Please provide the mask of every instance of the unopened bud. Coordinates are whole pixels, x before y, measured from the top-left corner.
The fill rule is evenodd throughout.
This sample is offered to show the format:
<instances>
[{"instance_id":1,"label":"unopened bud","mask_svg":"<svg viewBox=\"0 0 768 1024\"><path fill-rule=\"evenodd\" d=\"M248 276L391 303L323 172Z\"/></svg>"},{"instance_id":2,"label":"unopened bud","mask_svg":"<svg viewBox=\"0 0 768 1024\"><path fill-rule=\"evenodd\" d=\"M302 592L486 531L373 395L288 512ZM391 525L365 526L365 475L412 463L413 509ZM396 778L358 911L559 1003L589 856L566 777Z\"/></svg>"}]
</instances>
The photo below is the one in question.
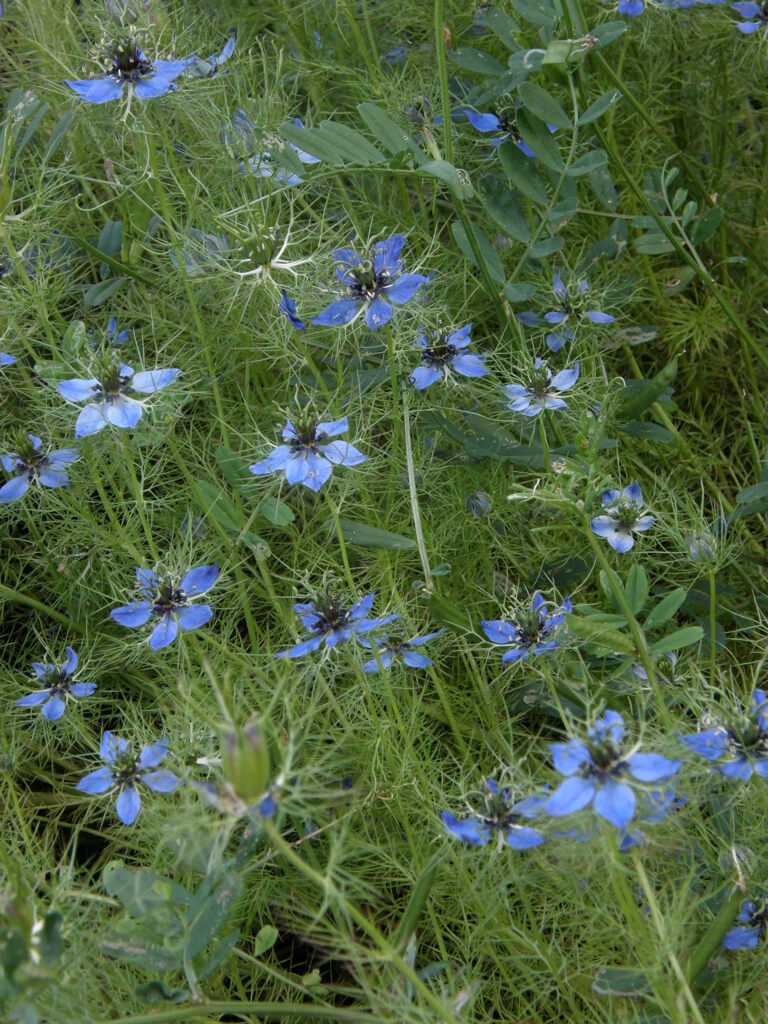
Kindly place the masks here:
<instances>
[{"instance_id":1,"label":"unopened bud","mask_svg":"<svg viewBox=\"0 0 768 1024\"><path fill-rule=\"evenodd\" d=\"M243 727L224 728L221 734L221 759L225 775L239 797L249 804L264 794L269 782L271 770L270 756L268 739L259 720L253 718Z\"/></svg>"}]
</instances>

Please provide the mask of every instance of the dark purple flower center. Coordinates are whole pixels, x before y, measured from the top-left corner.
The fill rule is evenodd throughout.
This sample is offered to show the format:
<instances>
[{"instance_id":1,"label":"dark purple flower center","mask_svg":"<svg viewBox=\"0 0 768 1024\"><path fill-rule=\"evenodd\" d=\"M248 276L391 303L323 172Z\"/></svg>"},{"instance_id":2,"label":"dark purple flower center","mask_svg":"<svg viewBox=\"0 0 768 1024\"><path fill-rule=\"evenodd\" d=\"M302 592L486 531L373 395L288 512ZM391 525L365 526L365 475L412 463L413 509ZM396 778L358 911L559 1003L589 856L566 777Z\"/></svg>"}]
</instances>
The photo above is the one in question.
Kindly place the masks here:
<instances>
[{"instance_id":1,"label":"dark purple flower center","mask_svg":"<svg viewBox=\"0 0 768 1024\"><path fill-rule=\"evenodd\" d=\"M621 777L626 772L627 764L623 759L621 750L608 738L585 742L591 757L591 762L583 767L581 773L582 777L594 779L602 783Z\"/></svg>"},{"instance_id":2,"label":"dark purple flower center","mask_svg":"<svg viewBox=\"0 0 768 1024\"><path fill-rule=\"evenodd\" d=\"M761 898L753 901L753 905L748 922L748 926L758 928L761 939L768 928L768 900Z\"/></svg>"},{"instance_id":3,"label":"dark purple flower center","mask_svg":"<svg viewBox=\"0 0 768 1024\"><path fill-rule=\"evenodd\" d=\"M354 297L364 302L370 302L381 292L389 286L392 280L392 275L385 269L377 273L374 269L373 260L368 260L355 267L351 267L344 271L343 282Z\"/></svg>"},{"instance_id":4,"label":"dark purple flower center","mask_svg":"<svg viewBox=\"0 0 768 1024\"><path fill-rule=\"evenodd\" d=\"M158 582L156 592L153 603L153 613L160 615L164 615L185 604L187 599L186 594L174 585L169 577Z\"/></svg>"},{"instance_id":5,"label":"dark purple flower center","mask_svg":"<svg viewBox=\"0 0 768 1024\"><path fill-rule=\"evenodd\" d=\"M338 598L330 590L325 590L316 596L313 603L317 619L312 628L314 633L325 633L345 628L350 623L350 609L346 608Z\"/></svg>"},{"instance_id":6,"label":"dark purple flower center","mask_svg":"<svg viewBox=\"0 0 768 1024\"><path fill-rule=\"evenodd\" d=\"M53 669L45 674L41 679L52 696L68 692L70 688L69 674L65 667L58 669Z\"/></svg>"},{"instance_id":7,"label":"dark purple flower center","mask_svg":"<svg viewBox=\"0 0 768 1024\"><path fill-rule=\"evenodd\" d=\"M154 63L142 55L137 44L129 40L123 40L115 43L114 48L107 54L106 62L112 66L107 69L107 75L115 78L119 81L134 83L153 73L155 69Z\"/></svg>"},{"instance_id":8,"label":"dark purple flower center","mask_svg":"<svg viewBox=\"0 0 768 1024\"><path fill-rule=\"evenodd\" d=\"M482 795L482 801L480 807L473 812L483 824L492 830L502 832L519 824L522 819L521 815L512 809L512 804L506 791L500 790L495 793L487 788Z\"/></svg>"},{"instance_id":9,"label":"dark purple flower center","mask_svg":"<svg viewBox=\"0 0 768 1024\"><path fill-rule=\"evenodd\" d=\"M448 341L445 335L439 334L434 334L432 344L423 349L421 357L423 363L432 367L439 368L451 363L459 351L456 346Z\"/></svg>"},{"instance_id":10,"label":"dark purple flower center","mask_svg":"<svg viewBox=\"0 0 768 1024\"><path fill-rule=\"evenodd\" d=\"M752 756L761 758L768 757L768 728L762 724L754 710L751 714L735 718L730 722L727 728L729 745L734 751L747 752Z\"/></svg>"},{"instance_id":11,"label":"dark purple flower center","mask_svg":"<svg viewBox=\"0 0 768 1024\"><path fill-rule=\"evenodd\" d=\"M123 786L139 778L140 772L138 765L138 758L133 755L129 749L121 754L118 754L114 760L108 764L116 783Z\"/></svg>"},{"instance_id":12,"label":"dark purple flower center","mask_svg":"<svg viewBox=\"0 0 768 1024\"><path fill-rule=\"evenodd\" d=\"M95 389L95 395L101 394L107 399L113 398L125 391L131 379L131 375L121 374L119 362L111 360L106 360L97 367L96 374L99 383Z\"/></svg>"}]
</instances>

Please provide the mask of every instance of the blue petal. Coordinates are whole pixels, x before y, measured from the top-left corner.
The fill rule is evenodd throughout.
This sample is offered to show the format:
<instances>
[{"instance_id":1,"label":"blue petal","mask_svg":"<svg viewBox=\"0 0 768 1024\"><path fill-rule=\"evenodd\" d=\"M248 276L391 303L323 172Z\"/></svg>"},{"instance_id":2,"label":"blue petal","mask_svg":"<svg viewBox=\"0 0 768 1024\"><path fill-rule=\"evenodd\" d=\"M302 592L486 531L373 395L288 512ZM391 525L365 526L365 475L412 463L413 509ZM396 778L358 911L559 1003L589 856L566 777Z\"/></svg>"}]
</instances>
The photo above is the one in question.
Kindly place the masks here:
<instances>
[{"instance_id":1,"label":"blue petal","mask_svg":"<svg viewBox=\"0 0 768 1024\"><path fill-rule=\"evenodd\" d=\"M545 842L544 837L536 830L532 828L524 826L519 826L514 828L509 828L506 833L506 842L509 847L520 850L531 848L540 845Z\"/></svg>"},{"instance_id":2,"label":"blue petal","mask_svg":"<svg viewBox=\"0 0 768 1024\"><path fill-rule=\"evenodd\" d=\"M348 431L348 417L345 416L333 421L326 421L318 422L316 426L316 440L321 440L330 437L334 437L342 435Z\"/></svg>"},{"instance_id":3,"label":"blue petal","mask_svg":"<svg viewBox=\"0 0 768 1024\"><path fill-rule=\"evenodd\" d=\"M368 327L372 330L384 325L390 320L393 314L392 306L382 296L376 296L367 307L365 313L365 320Z\"/></svg>"},{"instance_id":4,"label":"blue petal","mask_svg":"<svg viewBox=\"0 0 768 1024\"><path fill-rule=\"evenodd\" d=\"M441 818L448 834L470 845L485 845L488 841L489 836L488 829L474 818L460 820L456 819L454 815L442 811Z\"/></svg>"},{"instance_id":5,"label":"blue petal","mask_svg":"<svg viewBox=\"0 0 768 1024\"><path fill-rule=\"evenodd\" d=\"M636 800L633 790L626 783L610 781L599 787L594 799L594 809L596 813L620 829L625 830L634 815Z\"/></svg>"},{"instance_id":6,"label":"blue petal","mask_svg":"<svg viewBox=\"0 0 768 1024\"><path fill-rule=\"evenodd\" d=\"M564 776L570 776L574 774L583 766L591 763L592 759L588 748L579 740L574 739L566 743L555 743L550 745L555 769Z\"/></svg>"},{"instance_id":7,"label":"blue petal","mask_svg":"<svg viewBox=\"0 0 768 1024\"><path fill-rule=\"evenodd\" d=\"M385 293L388 299L396 304L404 304L411 300L422 285L427 283L427 277L413 273L406 273L397 278L393 284L385 289Z\"/></svg>"},{"instance_id":8,"label":"blue petal","mask_svg":"<svg viewBox=\"0 0 768 1024\"><path fill-rule=\"evenodd\" d=\"M125 740L106 730L102 736L100 747L100 755L106 763L111 764L128 751L128 745Z\"/></svg>"},{"instance_id":9,"label":"blue petal","mask_svg":"<svg viewBox=\"0 0 768 1024\"><path fill-rule=\"evenodd\" d=\"M153 605L151 601L143 601L139 602L134 602L129 605L114 609L110 613L111 618L119 624L128 628L136 628L142 626L148 621L152 614Z\"/></svg>"},{"instance_id":10,"label":"blue petal","mask_svg":"<svg viewBox=\"0 0 768 1024\"><path fill-rule=\"evenodd\" d=\"M573 367L561 371L554 376L550 384L553 389L560 391L568 390L578 380L580 369L579 364L577 361Z\"/></svg>"},{"instance_id":11,"label":"blue petal","mask_svg":"<svg viewBox=\"0 0 768 1024\"><path fill-rule=\"evenodd\" d=\"M142 750L137 761L137 768L142 769L153 768L159 766L167 755L168 743L167 739L163 738L145 746Z\"/></svg>"},{"instance_id":12,"label":"blue petal","mask_svg":"<svg viewBox=\"0 0 768 1024\"><path fill-rule=\"evenodd\" d=\"M564 816L581 810L591 802L595 794L595 785L592 781L578 777L571 777L562 782L547 801L545 809L549 815L557 817Z\"/></svg>"},{"instance_id":13,"label":"blue petal","mask_svg":"<svg viewBox=\"0 0 768 1024\"><path fill-rule=\"evenodd\" d=\"M9 503L18 500L25 494L29 487L29 478L27 472L13 478L0 487L0 503Z\"/></svg>"},{"instance_id":14,"label":"blue petal","mask_svg":"<svg viewBox=\"0 0 768 1024\"><path fill-rule=\"evenodd\" d=\"M65 711L66 706L65 701L60 694L54 694L46 703L42 709L42 713L43 717L50 721L55 721L62 717Z\"/></svg>"},{"instance_id":15,"label":"blue petal","mask_svg":"<svg viewBox=\"0 0 768 1024\"><path fill-rule=\"evenodd\" d=\"M435 367L419 366L412 373L409 378L414 387L418 391L423 390L440 380L443 375L441 370Z\"/></svg>"},{"instance_id":16,"label":"blue petal","mask_svg":"<svg viewBox=\"0 0 768 1024\"><path fill-rule=\"evenodd\" d=\"M484 377L488 372L484 364L484 357L479 355L469 353L456 356L451 363L452 368L458 373L467 377Z\"/></svg>"},{"instance_id":17,"label":"blue petal","mask_svg":"<svg viewBox=\"0 0 768 1024\"><path fill-rule=\"evenodd\" d=\"M122 429L134 429L143 415L142 407L138 402L123 396L119 396L106 404L106 418L113 425Z\"/></svg>"},{"instance_id":18,"label":"blue petal","mask_svg":"<svg viewBox=\"0 0 768 1024\"><path fill-rule=\"evenodd\" d=\"M626 762L633 777L642 782L654 782L672 775L678 771L682 763L681 761L672 761L659 755L651 753L633 753L626 758Z\"/></svg>"},{"instance_id":19,"label":"blue petal","mask_svg":"<svg viewBox=\"0 0 768 1024\"><path fill-rule=\"evenodd\" d=\"M343 298L334 301L316 317L311 320L311 324L333 326L337 326L346 324L352 320L360 309L360 301L356 298Z\"/></svg>"},{"instance_id":20,"label":"blue petal","mask_svg":"<svg viewBox=\"0 0 768 1024\"><path fill-rule=\"evenodd\" d=\"M759 943L761 930L759 926L751 927L738 926L726 933L723 939L723 947L732 950L751 948L756 948Z\"/></svg>"},{"instance_id":21,"label":"blue petal","mask_svg":"<svg viewBox=\"0 0 768 1024\"><path fill-rule=\"evenodd\" d=\"M182 578L178 588L187 596L198 595L205 593L215 584L219 574L219 567L216 563L208 565L201 565L189 570Z\"/></svg>"},{"instance_id":22,"label":"blue petal","mask_svg":"<svg viewBox=\"0 0 768 1024\"><path fill-rule=\"evenodd\" d=\"M433 664L431 660L426 656L420 653L406 650L402 654L402 659L405 665L414 668L426 668Z\"/></svg>"},{"instance_id":23,"label":"blue petal","mask_svg":"<svg viewBox=\"0 0 768 1024\"><path fill-rule=\"evenodd\" d=\"M177 380L181 373L180 369L172 368L149 371L143 371L135 374L130 383L131 389L142 394L151 394L166 387Z\"/></svg>"},{"instance_id":24,"label":"blue petal","mask_svg":"<svg viewBox=\"0 0 768 1024\"><path fill-rule=\"evenodd\" d=\"M123 83L118 81L113 77L106 77L102 79L80 80L64 80L64 84L70 87L81 99L94 104L102 104L119 98L122 93Z\"/></svg>"},{"instance_id":25,"label":"blue petal","mask_svg":"<svg viewBox=\"0 0 768 1024\"><path fill-rule=\"evenodd\" d=\"M400 266L400 254L405 242L403 234L397 233L388 239L376 244L374 248L374 272L377 276L383 273L395 274L399 272Z\"/></svg>"},{"instance_id":26,"label":"blue petal","mask_svg":"<svg viewBox=\"0 0 768 1024\"><path fill-rule=\"evenodd\" d=\"M78 782L75 788L79 791L90 794L100 794L105 792L113 785L115 780L109 768L103 767L90 773Z\"/></svg>"},{"instance_id":27,"label":"blue petal","mask_svg":"<svg viewBox=\"0 0 768 1024\"><path fill-rule=\"evenodd\" d=\"M75 425L75 438L87 437L97 433L107 426L106 409L107 403L103 401L97 404L90 404L85 406L79 415Z\"/></svg>"},{"instance_id":28,"label":"blue petal","mask_svg":"<svg viewBox=\"0 0 768 1024\"><path fill-rule=\"evenodd\" d=\"M334 441L322 446L321 451L327 460L334 465L356 466L367 460L367 456L360 452L356 447L343 441Z\"/></svg>"},{"instance_id":29,"label":"blue petal","mask_svg":"<svg viewBox=\"0 0 768 1024\"><path fill-rule=\"evenodd\" d=\"M132 784L127 784L121 791L118 796L116 803L116 809L118 816L124 825L131 825L135 821L141 806L141 797L137 790Z\"/></svg>"},{"instance_id":30,"label":"blue petal","mask_svg":"<svg viewBox=\"0 0 768 1024\"><path fill-rule=\"evenodd\" d=\"M165 770L152 772L142 775L142 782L150 789L156 792L167 793L174 791L177 787L179 783L178 779L171 771Z\"/></svg>"},{"instance_id":31,"label":"blue petal","mask_svg":"<svg viewBox=\"0 0 768 1024\"><path fill-rule=\"evenodd\" d=\"M73 402L90 401L99 388L99 382L95 379L89 379L76 378L57 382L57 388L60 394L66 399Z\"/></svg>"},{"instance_id":32,"label":"blue petal","mask_svg":"<svg viewBox=\"0 0 768 1024\"><path fill-rule=\"evenodd\" d=\"M746 757L740 757L735 760L726 762L719 766L719 770L724 776L742 781L749 779L752 773L752 766Z\"/></svg>"},{"instance_id":33,"label":"blue petal","mask_svg":"<svg viewBox=\"0 0 768 1024\"><path fill-rule=\"evenodd\" d=\"M170 613L166 613L161 619L155 627L150 637L149 644L150 648L156 651L163 649L174 642L178 633L178 622Z\"/></svg>"},{"instance_id":34,"label":"blue petal","mask_svg":"<svg viewBox=\"0 0 768 1024\"><path fill-rule=\"evenodd\" d=\"M481 626L486 636L492 643L499 644L507 644L515 642L518 636L518 632L517 627L510 623L503 620L487 620L481 622Z\"/></svg>"},{"instance_id":35,"label":"blue petal","mask_svg":"<svg viewBox=\"0 0 768 1024\"><path fill-rule=\"evenodd\" d=\"M187 630L193 630L201 627L210 621L213 615L213 612L210 606L206 604L200 605L192 605L179 608L177 614L178 622L182 629Z\"/></svg>"},{"instance_id":36,"label":"blue petal","mask_svg":"<svg viewBox=\"0 0 768 1024\"><path fill-rule=\"evenodd\" d=\"M15 701L15 706L20 707L31 707L38 706L48 699L50 691L47 689L32 692Z\"/></svg>"}]
</instances>

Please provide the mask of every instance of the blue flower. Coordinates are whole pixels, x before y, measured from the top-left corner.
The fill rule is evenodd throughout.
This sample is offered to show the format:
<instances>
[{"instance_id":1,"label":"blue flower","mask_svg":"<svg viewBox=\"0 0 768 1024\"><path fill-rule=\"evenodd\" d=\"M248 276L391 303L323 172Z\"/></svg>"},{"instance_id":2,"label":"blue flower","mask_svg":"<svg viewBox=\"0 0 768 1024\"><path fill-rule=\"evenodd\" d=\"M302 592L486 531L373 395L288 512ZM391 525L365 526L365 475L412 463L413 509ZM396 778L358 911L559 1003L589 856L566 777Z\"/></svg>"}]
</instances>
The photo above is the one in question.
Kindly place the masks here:
<instances>
[{"instance_id":1,"label":"blue flower","mask_svg":"<svg viewBox=\"0 0 768 1024\"><path fill-rule=\"evenodd\" d=\"M624 832L635 815L636 799L633 780L642 783L654 783L674 775L679 769L682 762L668 760L660 755L635 751L626 754L622 748L625 730L623 718L618 712L608 711L588 732L586 741L574 739L566 743L550 744L555 769L566 778L547 800L546 812L555 817L569 815L592 805L597 814Z\"/></svg>"},{"instance_id":2,"label":"blue flower","mask_svg":"<svg viewBox=\"0 0 768 1024\"><path fill-rule=\"evenodd\" d=\"M11 475L11 479L0 487L0 503L8 503L18 500L25 494L32 483L51 488L63 487L70 483L65 467L79 459L79 453L74 449L61 449L44 453L40 451L42 443L40 438L30 433L17 444L17 450L3 456L0 460L5 471Z\"/></svg>"},{"instance_id":3,"label":"blue flower","mask_svg":"<svg viewBox=\"0 0 768 1024\"><path fill-rule=\"evenodd\" d=\"M470 335L472 325L468 324L464 327L447 334L440 331L433 331L429 340L422 329L415 342L416 346L420 348L422 365L416 368L409 378L416 390L423 390L443 378L448 381L451 370L466 377L483 377L488 372L484 364L485 356L464 352L471 342Z\"/></svg>"},{"instance_id":4,"label":"blue flower","mask_svg":"<svg viewBox=\"0 0 768 1024\"><path fill-rule=\"evenodd\" d=\"M266 475L276 472L284 472L287 483L292 486L300 483L317 493L332 475L334 465L357 466L368 458L348 442L328 441L348 431L348 418L344 417L336 421L299 423L295 426L290 419L281 434L286 443L279 445L262 461L251 464L248 469L255 475Z\"/></svg>"},{"instance_id":5,"label":"blue flower","mask_svg":"<svg viewBox=\"0 0 768 1024\"><path fill-rule=\"evenodd\" d=\"M116 319L113 315L108 322L106 330L106 337L108 345L119 346L125 343L130 336L130 327L118 331Z\"/></svg>"},{"instance_id":6,"label":"blue flower","mask_svg":"<svg viewBox=\"0 0 768 1024\"><path fill-rule=\"evenodd\" d=\"M554 352L562 348L566 341L575 339L575 330L569 324L576 326L583 318L595 324L607 324L615 322L615 317L595 309L585 309L584 297L589 289L587 278L571 282L566 286L557 270L553 276L553 289L558 302L557 307L544 314L544 319L548 324L561 328L556 332L547 333L546 340L548 347ZM540 322L538 315L530 310L516 314L519 321L532 327Z\"/></svg>"},{"instance_id":7,"label":"blue flower","mask_svg":"<svg viewBox=\"0 0 768 1024\"><path fill-rule=\"evenodd\" d=\"M414 637L408 640L390 639L386 634L382 634L377 640L372 641L360 637L359 642L364 648L377 651L377 656L366 662L363 666L365 672L371 674L379 672L381 668L388 670L396 659L401 659L404 665L413 668L426 668L434 663L429 658L415 649L442 635L445 630L441 629L421 637Z\"/></svg>"},{"instance_id":8,"label":"blue flower","mask_svg":"<svg viewBox=\"0 0 768 1024\"><path fill-rule=\"evenodd\" d=\"M604 512L591 520L591 530L598 536L607 540L611 547L618 553L626 553L634 546L635 540L633 533L640 533L648 531L655 521L655 517L644 513L642 492L638 482L636 480L621 491L612 488L602 493L602 504Z\"/></svg>"},{"instance_id":9,"label":"blue flower","mask_svg":"<svg viewBox=\"0 0 768 1024\"><path fill-rule=\"evenodd\" d=\"M403 273L400 253L405 241L403 234L395 234L388 239L375 244L372 258L361 263L354 251L347 248L338 249L333 252L336 268L337 278L344 290L342 297L334 301L313 320L313 324L336 326L351 323L364 311L367 327L374 329L387 323L393 314L392 303L399 305L409 302L428 278L414 273Z\"/></svg>"},{"instance_id":10,"label":"blue flower","mask_svg":"<svg viewBox=\"0 0 768 1024\"><path fill-rule=\"evenodd\" d=\"M167 754L167 740L161 739L144 747L136 758L126 741L109 732L103 732L99 753L105 766L86 775L75 787L78 791L90 794L101 794L115 788L119 790L116 806L118 816L125 826L133 824L141 808L141 796L137 787L140 782L154 792L170 793L179 785L179 780L171 771L164 769L157 770Z\"/></svg>"},{"instance_id":11,"label":"blue flower","mask_svg":"<svg viewBox=\"0 0 768 1024\"><path fill-rule=\"evenodd\" d=\"M296 304L294 300L290 298L284 290L282 290L281 299L278 305L279 310L282 312L294 328L301 331L306 329L305 323L299 318L296 309Z\"/></svg>"},{"instance_id":12,"label":"blue flower","mask_svg":"<svg viewBox=\"0 0 768 1024\"><path fill-rule=\"evenodd\" d=\"M15 701L17 707L29 707L42 705L42 715L49 721L58 720L64 714L66 703L70 696L78 698L92 695L96 688L95 683L85 682L73 682L72 678L77 669L78 657L76 653L71 647L66 647L67 658L60 667L47 663L33 663L33 669L39 681L44 684L44 688L33 692Z\"/></svg>"},{"instance_id":13,"label":"blue flower","mask_svg":"<svg viewBox=\"0 0 768 1024\"><path fill-rule=\"evenodd\" d=\"M546 363L538 356L534 365L534 370L527 387L520 384L510 384L503 389L511 400L507 407L513 411L518 412L527 417L535 417L546 409L553 410L568 408L567 404L558 394L570 389L579 377L579 362L575 363L572 368L562 370L553 376Z\"/></svg>"},{"instance_id":14,"label":"blue flower","mask_svg":"<svg viewBox=\"0 0 768 1024\"><path fill-rule=\"evenodd\" d=\"M468 108L459 108L453 111L452 119L467 119L478 132L485 134L496 132L501 133L489 140L491 145L499 146L506 141L511 139L515 144L528 158L535 159L535 154L522 138L516 124L516 113L517 107L510 109L499 109L495 112L480 113ZM552 134L558 130L556 126L548 124L548 129Z\"/></svg>"},{"instance_id":15,"label":"blue flower","mask_svg":"<svg viewBox=\"0 0 768 1024\"><path fill-rule=\"evenodd\" d=\"M375 620L366 617L372 609L375 595L371 593L355 601L349 608L327 587L310 602L293 604L294 610L304 629L310 633L309 637L288 650L275 654L277 658L298 658L316 650L324 643L327 648L332 648L356 635L363 634L385 625L399 617L394 613Z\"/></svg>"},{"instance_id":16,"label":"blue flower","mask_svg":"<svg viewBox=\"0 0 768 1024\"><path fill-rule=\"evenodd\" d=\"M740 780L748 780L753 773L762 778L768 778L768 697L762 689L755 689L749 709L732 715L727 727L722 725L680 738L693 753L717 764L715 770L727 777Z\"/></svg>"},{"instance_id":17,"label":"blue flower","mask_svg":"<svg viewBox=\"0 0 768 1024\"><path fill-rule=\"evenodd\" d=\"M537 655L560 647L559 641L548 639L551 633L563 624L567 615L573 610L570 598L564 598L560 607L551 613L547 612L547 605L539 592L533 594L530 610L526 613L521 612L512 621L504 620L481 621L481 625L486 636L492 643L509 646L502 658L503 663L515 662L526 659L532 654Z\"/></svg>"},{"instance_id":18,"label":"blue flower","mask_svg":"<svg viewBox=\"0 0 768 1024\"><path fill-rule=\"evenodd\" d=\"M152 570L137 567L135 571L139 589L142 599L112 610L111 617L117 623L131 629L143 626L152 618L160 618L150 635L149 646L156 651L171 645L177 637L179 625L184 630L194 630L209 622L214 612L208 604L190 604L188 600L208 591L214 585L219 574L218 565L200 565L189 570L176 585L172 577L165 575L158 578Z\"/></svg>"},{"instance_id":19,"label":"blue flower","mask_svg":"<svg viewBox=\"0 0 768 1024\"><path fill-rule=\"evenodd\" d=\"M748 20L738 23L736 27L743 34L751 34L768 25L768 4L764 3L761 5L751 0L740 0L730 5L732 9L743 17Z\"/></svg>"},{"instance_id":20,"label":"blue flower","mask_svg":"<svg viewBox=\"0 0 768 1024\"><path fill-rule=\"evenodd\" d=\"M761 939L765 936L768 925L768 901L764 898L756 900L749 899L742 902L738 919L739 925L727 932L723 939L723 947L730 950L748 949L757 947Z\"/></svg>"},{"instance_id":21,"label":"blue flower","mask_svg":"<svg viewBox=\"0 0 768 1024\"><path fill-rule=\"evenodd\" d=\"M205 77L211 77L217 73L219 69L233 54L235 47L235 33L231 33L219 56L211 55L205 60L195 55L189 59L190 67L190 73L196 77L200 78Z\"/></svg>"},{"instance_id":22,"label":"blue flower","mask_svg":"<svg viewBox=\"0 0 768 1024\"><path fill-rule=\"evenodd\" d=\"M1 352L0 353L0 367L11 365L17 361L17 357L13 355Z\"/></svg>"},{"instance_id":23,"label":"blue flower","mask_svg":"<svg viewBox=\"0 0 768 1024\"><path fill-rule=\"evenodd\" d=\"M64 81L80 98L89 103L101 104L121 98L125 86L129 86L129 97L133 92L141 100L156 98L175 89L175 79L185 72L192 58L177 60L165 60L151 59L140 49L132 35L125 35L108 44L108 48L103 57L102 62L106 73L103 77L83 80L68 80Z\"/></svg>"},{"instance_id":24,"label":"blue flower","mask_svg":"<svg viewBox=\"0 0 768 1024\"><path fill-rule=\"evenodd\" d=\"M472 817L459 819L449 812L442 812L441 818L449 835L469 845L484 846L495 836L500 850L505 845L520 850L541 845L545 840L539 831L525 824L525 820L533 820L544 810L545 800L540 797L530 797L517 802L512 800L509 790L500 790L494 778L487 778L484 789L479 793L478 808L471 807Z\"/></svg>"},{"instance_id":25,"label":"blue flower","mask_svg":"<svg viewBox=\"0 0 768 1024\"><path fill-rule=\"evenodd\" d=\"M273 154L284 148L286 144L282 139L273 139L267 136L267 144L271 146L272 152L262 149L259 134L254 124L242 109L237 109L230 125L221 132L221 138L230 155L234 156L236 151L249 153L247 167L253 173L262 177L270 178L281 184L295 185L304 181L301 177L280 163ZM320 162L318 158L308 153L291 143L287 143L300 162L306 165L311 165ZM304 128L302 118L294 118L293 122L297 127ZM246 163L242 161L239 168L241 174L246 174Z\"/></svg>"},{"instance_id":26,"label":"blue flower","mask_svg":"<svg viewBox=\"0 0 768 1024\"><path fill-rule=\"evenodd\" d=\"M644 10L644 0L619 0L617 7L618 13L622 14L628 17L637 17L643 14Z\"/></svg>"},{"instance_id":27,"label":"blue flower","mask_svg":"<svg viewBox=\"0 0 768 1024\"><path fill-rule=\"evenodd\" d=\"M79 415L75 427L75 438L87 437L99 432L109 424L125 429L134 429L143 415L143 401L134 395L149 395L168 386L178 378L181 371L175 368L136 372L130 367L110 357L97 367L98 376L90 379L76 378L58 382L58 392L67 400L73 402L88 402Z\"/></svg>"}]
</instances>

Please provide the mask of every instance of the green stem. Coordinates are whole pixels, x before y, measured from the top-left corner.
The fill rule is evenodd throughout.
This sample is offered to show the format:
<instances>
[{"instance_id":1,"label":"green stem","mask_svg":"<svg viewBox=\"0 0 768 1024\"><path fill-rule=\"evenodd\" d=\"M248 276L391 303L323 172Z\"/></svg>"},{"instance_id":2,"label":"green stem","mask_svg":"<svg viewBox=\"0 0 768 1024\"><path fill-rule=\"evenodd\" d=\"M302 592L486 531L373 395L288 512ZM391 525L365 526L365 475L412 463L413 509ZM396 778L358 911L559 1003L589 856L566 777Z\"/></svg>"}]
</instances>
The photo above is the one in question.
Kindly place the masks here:
<instances>
[{"instance_id":1,"label":"green stem","mask_svg":"<svg viewBox=\"0 0 768 1024\"><path fill-rule=\"evenodd\" d=\"M546 434L546 430L544 420L544 414L542 410L538 418L538 425L540 440L541 441L545 472L549 475L551 471L550 457Z\"/></svg>"},{"instance_id":2,"label":"green stem","mask_svg":"<svg viewBox=\"0 0 768 1024\"><path fill-rule=\"evenodd\" d=\"M742 892L736 889L724 902L715 918L694 950L686 966L685 975L689 984L693 984L701 973L716 950L720 947L723 937L729 929L737 915L744 897Z\"/></svg>"},{"instance_id":3,"label":"green stem","mask_svg":"<svg viewBox=\"0 0 768 1024\"><path fill-rule=\"evenodd\" d=\"M452 127L450 99L448 82L444 35L444 5L443 0L434 0L434 19L435 37L438 71L440 81L445 157L448 163L453 163Z\"/></svg>"},{"instance_id":4,"label":"green stem","mask_svg":"<svg viewBox=\"0 0 768 1024\"><path fill-rule=\"evenodd\" d=\"M258 1020L279 1022L291 1018L344 1021L353 1024L375 1024L375 1018L368 1013L346 1008L328 1007L312 1003L225 1001L221 1002L200 1003L147 1014L104 1020L98 1024L162 1024L190 1019L196 1021L211 1020L226 1015L239 1015L251 1017Z\"/></svg>"},{"instance_id":5,"label":"green stem","mask_svg":"<svg viewBox=\"0 0 768 1024\"><path fill-rule=\"evenodd\" d=\"M717 604L715 574L714 569L710 569L709 574L709 602L710 650L710 685L714 688L716 676L716 661L717 657L716 638L716 618Z\"/></svg>"},{"instance_id":6,"label":"green stem","mask_svg":"<svg viewBox=\"0 0 768 1024\"><path fill-rule=\"evenodd\" d=\"M405 394L403 406L403 415L407 473L410 501L416 542L424 577L426 591L431 592L433 587L428 555L421 521L416 484L410 424L410 394Z\"/></svg>"},{"instance_id":7,"label":"green stem","mask_svg":"<svg viewBox=\"0 0 768 1024\"><path fill-rule=\"evenodd\" d=\"M356 592L356 589L349 562L338 511L326 487L324 491L327 503L331 511L340 550L346 578L353 594Z\"/></svg>"}]
</instances>

